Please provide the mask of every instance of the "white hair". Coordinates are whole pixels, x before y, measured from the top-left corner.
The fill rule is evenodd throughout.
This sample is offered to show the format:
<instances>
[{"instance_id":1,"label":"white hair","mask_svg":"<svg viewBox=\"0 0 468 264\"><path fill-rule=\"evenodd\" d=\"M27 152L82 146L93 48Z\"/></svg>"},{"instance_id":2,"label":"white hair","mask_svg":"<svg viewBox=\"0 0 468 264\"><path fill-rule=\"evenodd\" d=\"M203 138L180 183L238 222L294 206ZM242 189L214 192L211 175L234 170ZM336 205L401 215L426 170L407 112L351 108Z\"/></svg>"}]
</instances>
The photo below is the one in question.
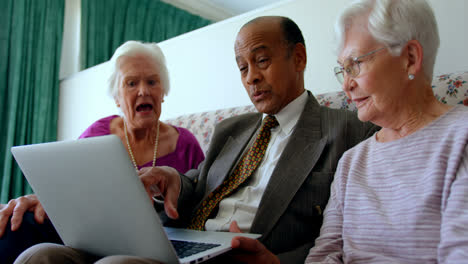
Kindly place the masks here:
<instances>
[{"instance_id":1,"label":"white hair","mask_svg":"<svg viewBox=\"0 0 468 264\"><path fill-rule=\"evenodd\" d=\"M146 55L156 63L159 67L159 73L164 92L166 96L168 95L170 88L168 71L166 66L165 57L162 51L159 46L155 43L144 43L137 41L128 41L118 47L110 60L110 77L108 81L109 86L108 91L109 95L113 97L113 98L117 98L118 94L119 84L119 73L118 75L119 67L119 58L126 56Z\"/></svg>"},{"instance_id":2,"label":"white hair","mask_svg":"<svg viewBox=\"0 0 468 264\"><path fill-rule=\"evenodd\" d=\"M371 35L376 41L385 44L393 56L399 56L404 45L411 40L416 40L421 44L424 54L422 64L425 77L429 80L432 79L435 61L440 42L438 29L434 14L432 9L426 0L359 0L352 3L342 11L335 24L335 30L338 51L343 48L346 30L352 25L354 19L360 17L368 15L368 30Z\"/></svg>"}]
</instances>

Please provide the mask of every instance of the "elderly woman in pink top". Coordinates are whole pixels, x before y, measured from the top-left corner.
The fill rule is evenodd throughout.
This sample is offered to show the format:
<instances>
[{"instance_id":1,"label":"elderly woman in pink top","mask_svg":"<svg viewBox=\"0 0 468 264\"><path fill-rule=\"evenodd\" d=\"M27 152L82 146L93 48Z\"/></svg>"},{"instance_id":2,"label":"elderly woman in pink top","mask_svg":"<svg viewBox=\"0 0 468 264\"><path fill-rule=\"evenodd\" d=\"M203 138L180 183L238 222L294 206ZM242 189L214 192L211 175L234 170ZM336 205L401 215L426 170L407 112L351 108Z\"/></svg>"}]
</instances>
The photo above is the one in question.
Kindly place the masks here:
<instances>
[{"instance_id":1,"label":"elderly woman in pink top","mask_svg":"<svg viewBox=\"0 0 468 264\"><path fill-rule=\"evenodd\" d=\"M168 166L159 169L172 169L184 173L190 169L195 168L204 160L204 155L196 139L187 129L172 126L160 121L161 107L164 97L169 91L169 78L164 56L158 45L154 43L143 43L135 41L128 41L117 49L110 61L112 72L109 82L109 93L113 98L122 115L114 115L100 119L91 125L79 138L83 138L113 134L117 135L127 149L130 158L135 168L141 176L156 166ZM61 242L47 218L46 213L35 195L28 195L12 200L0 210L0 244L0 262L5 263L12 262L21 251L34 244L41 242ZM46 220L47 225L36 225L35 221L42 224ZM25 223L21 226L24 218ZM29 211L34 212L24 214Z\"/></svg>"},{"instance_id":2,"label":"elderly woman in pink top","mask_svg":"<svg viewBox=\"0 0 468 264\"><path fill-rule=\"evenodd\" d=\"M465 263L468 258L468 108L460 105L454 107L441 103L434 97L431 87L434 65L439 43L438 29L432 9L425 0L362 0L353 3L343 11L337 23L338 49L338 65L334 72L343 89L358 108L358 116L361 121L369 121L383 128L375 135L346 152L340 160L331 189L331 196L324 213L324 219L320 234L306 259L305 263ZM241 260L262 263L279 263L278 259L269 252L257 241L244 238L233 240L233 247L250 251L250 255L244 254Z\"/></svg>"}]
</instances>

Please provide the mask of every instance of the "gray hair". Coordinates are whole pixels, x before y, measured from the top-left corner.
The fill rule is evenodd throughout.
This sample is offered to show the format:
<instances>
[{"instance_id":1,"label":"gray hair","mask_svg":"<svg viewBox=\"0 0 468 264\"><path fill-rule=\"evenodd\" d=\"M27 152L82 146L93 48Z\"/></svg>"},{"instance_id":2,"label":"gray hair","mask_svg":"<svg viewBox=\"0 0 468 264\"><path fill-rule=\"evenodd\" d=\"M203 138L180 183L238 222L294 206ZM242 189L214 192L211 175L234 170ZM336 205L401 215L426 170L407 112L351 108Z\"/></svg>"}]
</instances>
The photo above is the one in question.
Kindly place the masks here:
<instances>
[{"instance_id":1,"label":"gray hair","mask_svg":"<svg viewBox=\"0 0 468 264\"><path fill-rule=\"evenodd\" d=\"M118 72L119 68L118 62L120 57L127 56L146 55L156 63L159 67L159 73L164 92L166 96L168 95L170 88L168 71L165 60L165 56L159 46L155 43L144 43L137 41L128 41L118 47L110 60L110 77L108 81L109 85L108 90L109 95L113 97L113 98L117 98L118 94L119 82L119 76Z\"/></svg>"},{"instance_id":2,"label":"gray hair","mask_svg":"<svg viewBox=\"0 0 468 264\"><path fill-rule=\"evenodd\" d=\"M440 42L438 29L434 14L432 9L426 0L359 0L352 3L342 11L335 24L335 32L338 46L337 51L342 50L344 43L344 38L346 31L352 24L355 18L368 15L368 30L371 36L377 41L386 45L392 55L396 56L400 55L404 44L411 40L417 40L421 45L424 51L424 56L422 61L424 74L428 81L432 79L435 61Z\"/></svg>"}]
</instances>

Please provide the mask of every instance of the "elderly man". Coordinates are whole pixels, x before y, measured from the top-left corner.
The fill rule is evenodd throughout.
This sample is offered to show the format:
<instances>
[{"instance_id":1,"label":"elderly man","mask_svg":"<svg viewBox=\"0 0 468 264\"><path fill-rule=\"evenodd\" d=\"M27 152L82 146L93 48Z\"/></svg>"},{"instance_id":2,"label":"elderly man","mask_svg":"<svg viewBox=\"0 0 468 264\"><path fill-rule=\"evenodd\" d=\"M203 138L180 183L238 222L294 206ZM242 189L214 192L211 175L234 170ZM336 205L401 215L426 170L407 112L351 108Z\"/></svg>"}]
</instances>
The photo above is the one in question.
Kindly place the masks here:
<instances>
[{"instance_id":1,"label":"elderly man","mask_svg":"<svg viewBox=\"0 0 468 264\"><path fill-rule=\"evenodd\" d=\"M343 152L369 136L375 131L375 127L367 123L361 123L354 113L319 106L313 95L304 89L304 72L307 60L305 44L301 31L293 21L284 17L259 17L245 24L238 33L235 45L236 60L244 87L259 113L250 113L225 120L216 127L205 161L200 165L198 170L192 170L183 175L168 167L158 167L146 170L140 177L150 193L151 185L158 185L165 198L166 224L198 229L226 231L242 231L262 234L260 241L281 260L287 263L303 263L319 232L322 221L322 212L329 198L330 185L339 159ZM47 249L36 246L23 254L22 258L31 257L30 261L34 262L34 257L46 253ZM120 257L122 263L147 263L151 260ZM116 262L116 257L106 257L98 263ZM48 254L56 255L62 248Z\"/></svg>"}]
</instances>

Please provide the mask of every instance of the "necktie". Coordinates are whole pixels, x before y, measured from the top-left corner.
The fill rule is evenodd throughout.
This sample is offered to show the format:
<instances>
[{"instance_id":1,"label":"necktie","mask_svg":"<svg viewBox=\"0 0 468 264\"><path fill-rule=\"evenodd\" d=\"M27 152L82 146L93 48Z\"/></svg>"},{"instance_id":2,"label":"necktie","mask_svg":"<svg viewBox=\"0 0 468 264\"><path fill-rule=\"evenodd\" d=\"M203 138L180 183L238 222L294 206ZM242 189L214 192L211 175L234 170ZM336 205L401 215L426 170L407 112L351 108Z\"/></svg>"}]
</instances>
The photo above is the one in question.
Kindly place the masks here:
<instances>
[{"instance_id":1,"label":"necktie","mask_svg":"<svg viewBox=\"0 0 468 264\"><path fill-rule=\"evenodd\" d=\"M263 158L267 148L271 135L271 128L278 126L278 122L274 116L268 115L265 118L258 134L252 146L244 156L237 166L234 171L216 190L209 194L207 198L203 201L201 205L197 210L188 227L189 229L204 230L205 223L213 210L223 198L229 195L254 172Z\"/></svg>"}]
</instances>

